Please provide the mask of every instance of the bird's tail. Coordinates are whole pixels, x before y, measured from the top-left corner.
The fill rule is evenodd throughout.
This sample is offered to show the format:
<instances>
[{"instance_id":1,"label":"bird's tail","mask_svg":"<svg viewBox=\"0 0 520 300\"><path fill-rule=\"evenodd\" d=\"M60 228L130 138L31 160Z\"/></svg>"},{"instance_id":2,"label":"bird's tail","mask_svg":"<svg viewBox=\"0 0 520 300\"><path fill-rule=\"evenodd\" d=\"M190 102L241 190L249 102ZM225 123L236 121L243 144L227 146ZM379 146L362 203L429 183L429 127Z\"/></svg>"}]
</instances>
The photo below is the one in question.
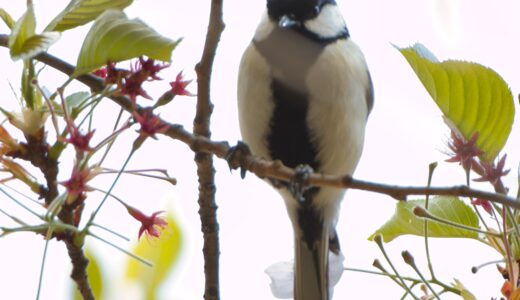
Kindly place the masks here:
<instances>
[{"instance_id":1,"label":"bird's tail","mask_svg":"<svg viewBox=\"0 0 520 300\"><path fill-rule=\"evenodd\" d=\"M306 235L301 236L296 233L295 242L294 289L294 300L330 300L329 289L328 267L329 253L329 230L328 226L319 226L312 236ZM324 225L322 224L313 224L316 225Z\"/></svg>"}]
</instances>

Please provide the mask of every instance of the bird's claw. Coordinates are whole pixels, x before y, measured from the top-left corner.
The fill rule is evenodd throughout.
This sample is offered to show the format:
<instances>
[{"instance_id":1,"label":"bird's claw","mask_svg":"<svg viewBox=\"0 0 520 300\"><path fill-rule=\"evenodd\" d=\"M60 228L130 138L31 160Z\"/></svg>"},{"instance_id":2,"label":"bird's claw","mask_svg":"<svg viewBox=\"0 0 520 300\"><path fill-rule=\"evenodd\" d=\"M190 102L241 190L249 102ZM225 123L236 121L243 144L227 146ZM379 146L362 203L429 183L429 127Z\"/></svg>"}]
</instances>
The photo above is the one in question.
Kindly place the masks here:
<instances>
[{"instance_id":1,"label":"bird's claw","mask_svg":"<svg viewBox=\"0 0 520 300\"><path fill-rule=\"evenodd\" d=\"M236 146L230 148L226 156L226 159L228 163L230 170L234 170L240 168L240 175L243 180L246 175L247 169L246 162L245 158L252 153L251 152L247 144L243 143L244 142L239 141Z\"/></svg>"},{"instance_id":2,"label":"bird's claw","mask_svg":"<svg viewBox=\"0 0 520 300\"><path fill-rule=\"evenodd\" d=\"M304 195L306 191L310 188L308 185L308 180L310 176L314 171L309 165L299 165L295 167L295 173L288 185L288 188L292 195L300 202L305 202L305 198Z\"/></svg>"}]
</instances>

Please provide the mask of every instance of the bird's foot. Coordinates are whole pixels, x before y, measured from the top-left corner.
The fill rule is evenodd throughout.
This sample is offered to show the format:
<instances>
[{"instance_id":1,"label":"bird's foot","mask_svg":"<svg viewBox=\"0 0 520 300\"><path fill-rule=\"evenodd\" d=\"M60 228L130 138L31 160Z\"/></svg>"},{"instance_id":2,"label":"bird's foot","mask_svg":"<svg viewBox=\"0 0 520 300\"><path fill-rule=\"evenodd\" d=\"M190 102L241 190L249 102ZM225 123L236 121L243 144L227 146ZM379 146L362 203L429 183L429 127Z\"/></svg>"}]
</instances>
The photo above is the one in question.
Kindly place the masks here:
<instances>
[{"instance_id":1,"label":"bird's foot","mask_svg":"<svg viewBox=\"0 0 520 300\"><path fill-rule=\"evenodd\" d=\"M288 188L292 195L301 203L305 202L305 198L304 195L306 191L310 188L308 185L308 180L310 176L314 171L309 165L299 165L295 167L295 173L288 185Z\"/></svg>"},{"instance_id":2,"label":"bird's foot","mask_svg":"<svg viewBox=\"0 0 520 300\"><path fill-rule=\"evenodd\" d=\"M244 179L247 171L246 161L246 157L252 153L248 145L243 142L239 141L236 146L230 148L226 156L226 159L228 163L230 170L234 170L240 168L240 175L242 179Z\"/></svg>"}]
</instances>

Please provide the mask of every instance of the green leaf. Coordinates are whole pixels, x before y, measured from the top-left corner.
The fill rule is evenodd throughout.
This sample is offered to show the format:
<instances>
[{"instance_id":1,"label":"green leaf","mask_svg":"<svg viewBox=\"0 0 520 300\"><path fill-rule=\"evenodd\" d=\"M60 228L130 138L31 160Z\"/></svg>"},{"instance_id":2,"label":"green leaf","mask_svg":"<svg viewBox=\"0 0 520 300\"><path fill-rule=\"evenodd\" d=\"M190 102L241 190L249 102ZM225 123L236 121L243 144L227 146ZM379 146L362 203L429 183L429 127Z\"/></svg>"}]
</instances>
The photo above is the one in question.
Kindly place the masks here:
<instances>
[{"instance_id":1,"label":"green leaf","mask_svg":"<svg viewBox=\"0 0 520 300\"><path fill-rule=\"evenodd\" d=\"M23 106L33 110L39 110L43 101L42 96L39 90L33 83L37 78L34 66L33 60L25 60L22 74L21 83L22 97L25 105Z\"/></svg>"},{"instance_id":2,"label":"green leaf","mask_svg":"<svg viewBox=\"0 0 520 300\"><path fill-rule=\"evenodd\" d=\"M413 235L424 236L424 219L414 215L413 211L416 206L425 206L425 200L412 200L404 202L398 202L393 217L368 238L371 240L378 234L382 235L384 242L389 242L402 235ZM429 200L429 213L439 218L459 224L477 229L479 229L478 218L473 209L457 197L438 196ZM433 221L429 221L428 232L428 237L453 237L472 238L477 239L478 235L476 232L454 227L449 225L443 224Z\"/></svg>"},{"instance_id":3,"label":"green leaf","mask_svg":"<svg viewBox=\"0 0 520 300\"><path fill-rule=\"evenodd\" d=\"M21 48L11 51L11 55L13 60L24 59L28 59L36 56L41 53L46 51L52 44L59 40L61 34L57 32L44 32L44 33L32 36L25 41Z\"/></svg>"},{"instance_id":4,"label":"green leaf","mask_svg":"<svg viewBox=\"0 0 520 300\"><path fill-rule=\"evenodd\" d=\"M89 262L87 269L87 274L89 283L93 293L95 299L102 299L103 287L103 278L101 269L98 260L92 251L86 248L85 254ZM75 284L73 288L74 294L73 300L81 300L83 299L81 295L78 291Z\"/></svg>"},{"instance_id":5,"label":"green leaf","mask_svg":"<svg viewBox=\"0 0 520 300\"><path fill-rule=\"evenodd\" d=\"M105 11L109 9L117 9L122 10L132 4L133 0L72 0L66 8L50 22L44 31L57 31L61 32L67 30L86 24L94 20Z\"/></svg>"},{"instance_id":6,"label":"green leaf","mask_svg":"<svg viewBox=\"0 0 520 300\"><path fill-rule=\"evenodd\" d=\"M76 118L79 112L81 107L90 97L91 96L89 92L81 91L72 94L66 97L65 101L67 105L68 111L72 119Z\"/></svg>"},{"instance_id":7,"label":"green leaf","mask_svg":"<svg viewBox=\"0 0 520 300\"><path fill-rule=\"evenodd\" d=\"M483 159L491 162L498 154L505 144L510 133L515 113L513 96L506 82L493 70L476 63L451 60L440 62L422 44L417 44L412 47L398 49L408 62L444 115L452 129L461 134L466 140L470 140L474 133L478 133L477 147L484 152Z\"/></svg>"},{"instance_id":8,"label":"green leaf","mask_svg":"<svg viewBox=\"0 0 520 300\"><path fill-rule=\"evenodd\" d=\"M166 218L168 225L163 231L159 238L149 239L142 237L133 251L134 254L147 260L153 263L153 267L147 266L129 257L126 273L126 278L136 284L138 284L145 289L148 300L153 299L160 285L166 278L177 260L178 260L182 245L182 237L180 229L172 216L168 215Z\"/></svg>"},{"instance_id":9,"label":"green leaf","mask_svg":"<svg viewBox=\"0 0 520 300\"><path fill-rule=\"evenodd\" d=\"M10 35L8 44L10 49L11 57L16 56L16 53L20 53L25 41L35 34L36 23L35 18L33 4L27 6L27 11L20 18L15 24Z\"/></svg>"},{"instance_id":10,"label":"green leaf","mask_svg":"<svg viewBox=\"0 0 520 300\"><path fill-rule=\"evenodd\" d=\"M34 12L33 5L29 5L26 12L15 24L9 38L9 45L11 58L14 60L31 58L45 51L60 38L60 33L54 32L47 32L36 35L35 32L36 22Z\"/></svg>"},{"instance_id":11,"label":"green leaf","mask_svg":"<svg viewBox=\"0 0 520 300\"><path fill-rule=\"evenodd\" d=\"M153 59L164 61L169 61L171 58L171 53L180 40L176 41L166 38L160 35L144 23L138 19L129 20L123 12L114 10L108 10L98 17L87 35L81 49L77 62L76 72L72 76L77 76L91 71L105 65L108 61L115 62L121 61L145 55Z\"/></svg>"},{"instance_id":12,"label":"green leaf","mask_svg":"<svg viewBox=\"0 0 520 300\"><path fill-rule=\"evenodd\" d=\"M11 16L4 9L0 8L0 18L2 19L9 29L13 29L15 25L15 22Z\"/></svg>"},{"instance_id":13,"label":"green leaf","mask_svg":"<svg viewBox=\"0 0 520 300\"><path fill-rule=\"evenodd\" d=\"M461 292L460 296L461 296L463 300L476 300L477 298L461 283L458 279L454 279L453 287Z\"/></svg>"}]
</instances>

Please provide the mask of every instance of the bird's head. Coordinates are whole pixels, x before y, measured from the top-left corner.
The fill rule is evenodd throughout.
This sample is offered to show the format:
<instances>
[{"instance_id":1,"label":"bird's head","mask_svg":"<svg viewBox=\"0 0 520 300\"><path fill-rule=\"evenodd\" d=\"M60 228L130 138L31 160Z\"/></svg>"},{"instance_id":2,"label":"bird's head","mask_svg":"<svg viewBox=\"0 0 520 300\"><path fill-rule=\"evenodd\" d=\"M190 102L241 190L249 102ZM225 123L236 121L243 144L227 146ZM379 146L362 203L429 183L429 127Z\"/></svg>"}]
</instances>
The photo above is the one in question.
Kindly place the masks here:
<instances>
[{"instance_id":1,"label":"bird's head","mask_svg":"<svg viewBox=\"0 0 520 300\"><path fill-rule=\"evenodd\" d=\"M335 0L267 0L267 12L270 19L280 27L300 31L314 35L320 38L331 38L344 35L348 36L348 32L345 25L343 18L336 4Z\"/></svg>"}]
</instances>

